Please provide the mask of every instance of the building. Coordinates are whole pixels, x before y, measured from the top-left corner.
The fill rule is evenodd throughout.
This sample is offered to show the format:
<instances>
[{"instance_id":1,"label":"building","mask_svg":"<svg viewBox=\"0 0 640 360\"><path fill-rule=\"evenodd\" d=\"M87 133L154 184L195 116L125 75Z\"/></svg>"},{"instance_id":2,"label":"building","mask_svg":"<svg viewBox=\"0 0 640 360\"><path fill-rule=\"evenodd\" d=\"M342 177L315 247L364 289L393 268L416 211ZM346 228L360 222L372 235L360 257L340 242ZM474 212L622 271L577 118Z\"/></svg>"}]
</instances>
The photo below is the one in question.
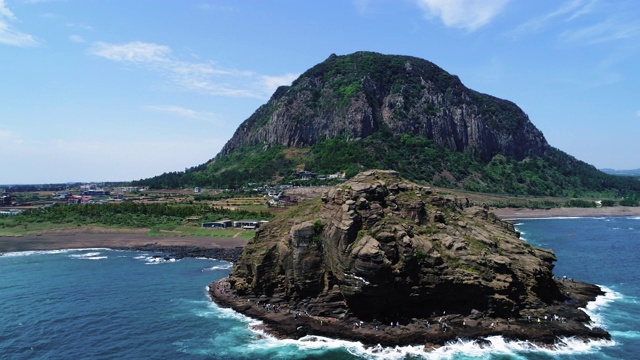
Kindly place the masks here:
<instances>
[{"instance_id":1,"label":"building","mask_svg":"<svg viewBox=\"0 0 640 360\"><path fill-rule=\"evenodd\" d=\"M210 222L205 222L201 224L202 228L225 228L232 227L234 223L230 220L220 220L222 221Z\"/></svg>"},{"instance_id":2,"label":"building","mask_svg":"<svg viewBox=\"0 0 640 360\"><path fill-rule=\"evenodd\" d=\"M234 221L233 224L234 227L239 227L245 229L254 230L252 229L257 229L262 223L261 221L253 220L242 220L238 221Z\"/></svg>"}]
</instances>

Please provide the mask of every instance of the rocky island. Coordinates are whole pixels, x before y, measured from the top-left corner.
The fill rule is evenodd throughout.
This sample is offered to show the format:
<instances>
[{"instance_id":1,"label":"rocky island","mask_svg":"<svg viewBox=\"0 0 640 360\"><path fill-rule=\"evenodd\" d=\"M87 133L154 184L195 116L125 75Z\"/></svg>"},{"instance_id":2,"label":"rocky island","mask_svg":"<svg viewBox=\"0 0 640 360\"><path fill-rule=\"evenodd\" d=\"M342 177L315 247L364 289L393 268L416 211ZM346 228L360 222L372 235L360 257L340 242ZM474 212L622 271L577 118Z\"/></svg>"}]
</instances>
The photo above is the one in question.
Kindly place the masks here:
<instances>
[{"instance_id":1,"label":"rocky island","mask_svg":"<svg viewBox=\"0 0 640 360\"><path fill-rule=\"evenodd\" d=\"M228 277L209 285L210 296L216 303L262 321L266 331L280 337L297 338L313 335L356 341L373 346L418 345L437 346L459 338L478 340L494 335L541 344L552 344L562 337L575 337L583 339L609 339L610 335L602 329L588 327L590 317L580 309L603 293L597 286L568 279L556 279L552 272L555 256L552 251L532 246L520 239L512 224L501 220L483 207L471 206L456 198L435 193L428 187L404 180L394 171L371 170L361 173L349 181L328 190L320 197L297 206L260 229L246 247Z\"/></svg>"}]
</instances>

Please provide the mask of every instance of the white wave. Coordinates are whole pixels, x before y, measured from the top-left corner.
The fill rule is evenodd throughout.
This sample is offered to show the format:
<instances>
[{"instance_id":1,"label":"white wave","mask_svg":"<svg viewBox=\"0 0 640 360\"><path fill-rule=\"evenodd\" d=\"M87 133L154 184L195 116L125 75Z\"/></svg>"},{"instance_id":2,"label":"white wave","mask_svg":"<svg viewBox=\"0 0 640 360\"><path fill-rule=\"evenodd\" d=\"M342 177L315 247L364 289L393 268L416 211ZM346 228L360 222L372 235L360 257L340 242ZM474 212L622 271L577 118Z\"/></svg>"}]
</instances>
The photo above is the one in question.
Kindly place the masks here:
<instances>
[{"instance_id":1,"label":"white wave","mask_svg":"<svg viewBox=\"0 0 640 360\"><path fill-rule=\"evenodd\" d=\"M211 302L211 306L217 317L237 320L247 324L247 329L257 335L255 339L243 345L242 350L243 354L253 353L257 356L266 352L286 352L285 348L293 347L302 352L337 349L343 349L355 356L367 359L395 360L410 358L439 359L476 358L486 358L492 356L506 356L517 359L526 359L533 354L562 355L570 355L592 353L598 352L602 348L616 345L615 341L599 340L585 341L573 338L559 338L555 345L541 346L525 341L508 341L500 336L492 336L484 338L482 342L478 342L470 340L456 340L436 349L428 349L421 345L409 346L384 347L379 345L375 346L367 346L357 342L335 339L314 335L308 335L298 339L278 339L263 330L261 321L248 317L228 308L222 308ZM629 337L637 335L631 333Z\"/></svg>"},{"instance_id":2,"label":"white wave","mask_svg":"<svg viewBox=\"0 0 640 360\"><path fill-rule=\"evenodd\" d=\"M173 258L158 257L157 255L156 257L152 256L149 256L144 259L145 261L145 265L153 265L170 263L174 263L180 260Z\"/></svg>"},{"instance_id":3,"label":"white wave","mask_svg":"<svg viewBox=\"0 0 640 360\"><path fill-rule=\"evenodd\" d=\"M210 308L214 310L218 317L222 318L238 320L239 321L245 323L249 325L251 329L263 324L262 321L246 316L229 308L224 308L219 306L213 302L210 303Z\"/></svg>"},{"instance_id":4,"label":"white wave","mask_svg":"<svg viewBox=\"0 0 640 360\"><path fill-rule=\"evenodd\" d=\"M623 295L605 286L599 285L604 293L604 295L597 296L596 299L588 303L585 308L581 309L592 319L588 327L598 327L606 329L606 325L602 314L602 310L607 307L613 302L618 300L623 299Z\"/></svg>"},{"instance_id":5,"label":"white wave","mask_svg":"<svg viewBox=\"0 0 640 360\"><path fill-rule=\"evenodd\" d=\"M232 268L233 267L233 263L225 263L227 264L223 264L212 266L213 267L203 269L203 271L207 271L224 270L228 270Z\"/></svg>"},{"instance_id":6,"label":"white wave","mask_svg":"<svg viewBox=\"0 0 640 360\"><path fill-rule=\"evenodd\" d=\"M145 265L153 265L158 264L173 263L179 261L179 260L174 258L170 258L163 256L154 255L154 256L147 254L140 254L142 255L134 256L133 259L145 261Z\"/></svg>"},{"instance_id":7,"label":"white wave","mask_svg":"<svg viewBox=\"0 0 640 360\"><path fill-rule=\"evenodd\" d=\"M384 347L379 345L375 346L366 346L359 342L340 340L312 335L308 335L298 339L278 339L269 335L258 329L252 330L260 335L257 339L247 345L248 350L259 352L294 346L299 350L305 352L313 350L343 349L355 356L367 359L399 360L409 358L439 359L476 358L480 359L492 356L507 356L511 358L527 359L531 354L566 355L584 354L597 352L603 347L614 346L616 342L608 341L585 341L572 338L561 338L555 345L541 346L524 341L507 341L500 336L493 336L484 338L489 344L468 340L457 340L435 349L428 349L421 345L409 346Z\"/></svg>"},{"instance_id":8,"label":"white wave","mask_svg":"<svg viewBox=\"0 0 640 360\"><path fill-rule=\"evenodd\" d=\"M79 254L69 255L70 258L81 258L94 257L100 255L100 252L88 252L90 253Z\"/></svg>"},{"instance_id":9,"label":"white wave","mask_svg":"<svg viewBox=\"0 0 640 360\"><path fill-rule=\"evenodd\" d=\"M69 255L70 258L88 260L103 260L109 258L106 256L101 256L101 252L89 252L87 253L81 254L77 254Z\"/></svg>"},{"instance_id":10,"label":"white wave","mask_svg":"<svg viewBox=\"0 0 640 360\"><path fill-rule=\"evenodd\" d=\"M41 251L27 251L11 252L3 253L2 256L9 257L14 257L29 256L38 255L55 254L59 254L66 253L74 250L43 250Z\"/></svg>"},{"instance_id":11,"label":"white wave","mask_svg":"<svg viewBox=\"0 0 640 360\"><path fill-rule=\"evenodd\" d=\"M24 251L10 252L2 253L2 256L10 257L31 256L38 255L59 254L63 254L71 252L86 251L98 251L111 250L108 248L73 248L71 249L47 250L40 250Z\"/></svg>"}]
</instances>

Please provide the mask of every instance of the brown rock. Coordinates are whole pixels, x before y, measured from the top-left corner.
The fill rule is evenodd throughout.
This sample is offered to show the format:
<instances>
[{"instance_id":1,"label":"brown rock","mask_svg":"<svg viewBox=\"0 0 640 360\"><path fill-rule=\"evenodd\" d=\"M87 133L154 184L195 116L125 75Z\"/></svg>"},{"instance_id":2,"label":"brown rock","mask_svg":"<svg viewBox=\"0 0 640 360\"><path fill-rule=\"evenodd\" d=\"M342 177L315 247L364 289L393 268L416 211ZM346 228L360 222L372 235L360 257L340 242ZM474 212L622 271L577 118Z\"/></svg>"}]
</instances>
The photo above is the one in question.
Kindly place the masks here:
<instances>
[{"instance_id":1,"label":"brown rock","mask_svg":"<svg viewBox=\"0 0 640 360\"><path fill-rule=\"evenodd\" d=\"M578 307L599 294L597 287L579 283L567 284L554 280L552 273L555 257L552 251L535 248L522 241L513 228L482 208L460 209L454 200L433 194L425 204L417 194L425 193L424 188L399 178L396 172L375 170L362 173L351 180L327 192L320 198L298 205L293 218L285 214L261 228L234 266L229 277L211 285L211 289L219 289L222 283L227 292L211 291L214 301L265 321L270 331L286 336L317 334L386 345L419 344L441 344L457 337L476 337L505 333L507 337L551 343L558 334L600 338L609 336L606 332L591 330L582 324L589 319ZM283 304L294 314L285 316L245 304L252 299ZM572 321L557 321L538 328L523 320L528 316L562 314ZM426 328L426 322L433 323L445 316L443 329ZM481 319L487 325L463 326L464 319ZM354 324L367 323L367 330ZM397 322L401 323L401 328L388 326ZM299 326L291 327L291 316Z\"/></svg>"}]
</instances>

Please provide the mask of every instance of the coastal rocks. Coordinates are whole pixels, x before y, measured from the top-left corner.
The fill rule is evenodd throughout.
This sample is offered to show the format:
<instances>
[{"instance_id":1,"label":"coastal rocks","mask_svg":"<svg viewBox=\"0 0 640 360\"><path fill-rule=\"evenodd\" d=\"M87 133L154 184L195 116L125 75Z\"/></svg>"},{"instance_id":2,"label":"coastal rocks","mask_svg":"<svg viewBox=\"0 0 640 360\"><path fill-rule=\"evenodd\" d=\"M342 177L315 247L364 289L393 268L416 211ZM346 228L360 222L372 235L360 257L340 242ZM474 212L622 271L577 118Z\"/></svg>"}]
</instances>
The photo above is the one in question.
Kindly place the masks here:
<instances>
[{"instance_id":1,"label":"coastal rocks","mask_svg":"<svg viewBox=\"0 0 640 360\"><path fill-rule=\"evenodd\" d=\"M235 262L239 258L242 253L243 249L242 247L230 248L209 248L190 246L146 244L146 245L130 247L125 247L122 249L132 249L136 250L168 254L172 258L179 259L191 257L202 258L207 258L223 260L231 262Z\"/></svg>"},{"instance_id":2,"label":"coastal rocks","mask_svg":"<svg viewBox=\"0 0 640 360\"><path fill-rule=\"evenodd\" d=\"M402 180L395 171L374 170L361 173L348 182L330 189L321 197L300 205L261 228L235 264L229 277L210 285L212 299L221 305L264 320L269 331L285 336L322 335L386 345L431 343L439 344L457 337L478 337L501 333L513 338L549 342L558 334L605 338L609 334L587 328L584 324L589 318L578 308L599 294L597 287L579 283L566 284L553 278L553 252L533 247L520 240L513 228L482 208L460 208L456 199L434 194L430 188ZM533 327L529 320L553 315L571 320L545 323L544 330ZM292 318L299 326L291 327ZM280 312L272 311L276 305Z\"/></svg>"}]
</instances>

